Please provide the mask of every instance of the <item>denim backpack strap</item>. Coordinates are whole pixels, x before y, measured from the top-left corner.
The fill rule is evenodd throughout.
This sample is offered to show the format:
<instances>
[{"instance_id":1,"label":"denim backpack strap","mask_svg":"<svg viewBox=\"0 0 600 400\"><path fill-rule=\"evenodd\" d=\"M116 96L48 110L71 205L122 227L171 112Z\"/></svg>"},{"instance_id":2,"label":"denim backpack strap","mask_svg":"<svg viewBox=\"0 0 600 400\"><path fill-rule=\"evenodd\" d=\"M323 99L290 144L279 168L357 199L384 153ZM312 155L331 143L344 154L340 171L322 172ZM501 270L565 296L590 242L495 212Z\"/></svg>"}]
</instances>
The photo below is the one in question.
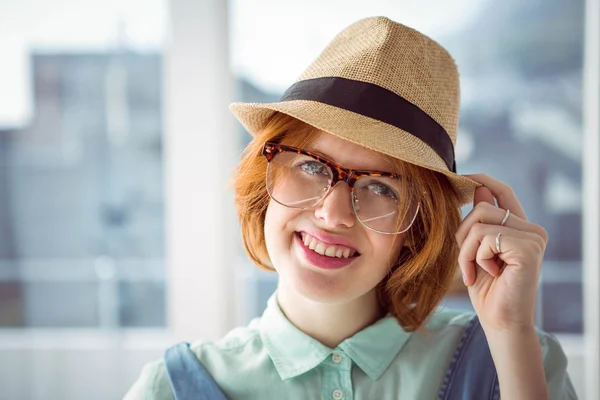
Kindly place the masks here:
<instances>
[{"instance_id":1,"label":"denim backpack strap","mask_svg":"<svg viewBox=\"0 0 600 400\"><path fill-rule=\"evenodd\" d=\"M167 349L165 353L165 363L170 383L172 389L176 400L228 400L214 380L206 370L195 355L190 349L188 343L182 342Z\"/></svg>"},{"instance_id":2,"label":"denim backpack strap","mask_svg":"<svg viewBox=\"0 0 600 400\"><path fill-rule=\"evenodd\" d=\"M438 395L438 400L500 400L499 384L496 371L484 331L476 315L469 322L456 348Z\"/></svg>"}]
</instances>

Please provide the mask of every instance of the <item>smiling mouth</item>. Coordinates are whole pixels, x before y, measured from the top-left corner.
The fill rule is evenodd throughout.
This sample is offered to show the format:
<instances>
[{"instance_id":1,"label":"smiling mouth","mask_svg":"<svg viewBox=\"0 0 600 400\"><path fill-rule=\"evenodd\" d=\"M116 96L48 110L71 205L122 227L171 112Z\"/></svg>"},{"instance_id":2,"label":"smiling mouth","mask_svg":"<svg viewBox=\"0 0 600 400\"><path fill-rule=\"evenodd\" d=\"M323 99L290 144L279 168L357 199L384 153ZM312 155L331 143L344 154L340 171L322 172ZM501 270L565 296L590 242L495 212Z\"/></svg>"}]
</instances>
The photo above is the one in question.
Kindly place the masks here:
<instances>
[{"instance_id":1,"label":"smiling mouth","mask_svg":"<svg viewBox=\"0 0 600 400\"><path fill-rule=\"evenodd\" d=\"M296 235L306 248L319 255L326 257L342 259L351 259L360 256L359 252L351 248L341 245L326 243L304 232L296 232Z\"/></svg>"}]
</instances>

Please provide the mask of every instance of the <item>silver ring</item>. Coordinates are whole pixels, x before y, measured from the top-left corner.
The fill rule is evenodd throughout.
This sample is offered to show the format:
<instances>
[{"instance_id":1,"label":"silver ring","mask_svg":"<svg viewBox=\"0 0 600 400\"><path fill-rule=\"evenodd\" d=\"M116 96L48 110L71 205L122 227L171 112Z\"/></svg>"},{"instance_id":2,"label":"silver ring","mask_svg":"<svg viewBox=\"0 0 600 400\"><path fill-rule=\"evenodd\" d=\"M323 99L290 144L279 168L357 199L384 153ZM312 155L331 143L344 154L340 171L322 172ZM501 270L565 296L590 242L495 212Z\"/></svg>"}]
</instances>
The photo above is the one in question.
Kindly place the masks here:
<instances>
[{"instance_id":1,"label":"silver ring","mask_svg":"<svg viewBox=\"0 0 600 400\"><path fill-rule=\"evenodd\" d=\"M498 233L498 235L496 237L496 249L498 254L502 253L501 249L500 238L502 234L503 233Z\"/></svg>"},{"instance_id":2,"label":"silver ring","mask_svg":"<svg viewBox=\"0 0 600 400\"><path fill-rule=\"evenodd\" d=\"M507 208L506 213L500 225L500 226L504 226L504 225L508 219L510 214L510 209L509 211Z\"/></svg>"}]
</instances>

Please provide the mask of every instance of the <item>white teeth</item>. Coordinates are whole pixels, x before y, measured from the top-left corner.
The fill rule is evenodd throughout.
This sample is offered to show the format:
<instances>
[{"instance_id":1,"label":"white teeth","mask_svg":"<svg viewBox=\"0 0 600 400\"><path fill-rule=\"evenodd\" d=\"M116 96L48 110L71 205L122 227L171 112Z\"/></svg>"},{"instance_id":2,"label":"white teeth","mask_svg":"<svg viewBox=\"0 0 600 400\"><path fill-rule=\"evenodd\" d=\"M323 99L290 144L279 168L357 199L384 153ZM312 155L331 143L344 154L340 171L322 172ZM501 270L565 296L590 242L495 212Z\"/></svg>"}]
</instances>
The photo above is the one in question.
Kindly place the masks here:
<instances>
[{"instance_id":1,"label":"white teeth","mask_svg":"<svg viewBox=\"0 0 600 400\"><path fill-rule=\"evenodd\" d=\"M304 245L308 247L310 243L310 237L307 235L303 233L302 232L302 237Z\"/></svg>"},{"instance_id":2,"label":"white teeth","mask_svg":"<svg viewBox=\"0 0 600 400\"><path fill-rule=\"evenodd\" d=\"M320 242L319 241L314 250L317 254L325 255L325 249L326 247L324 243Z\"/></svg>"},{"instance_id":3,"label":"white teeth","mask_svg":"<svg viewBox=\"0 0 600 400\"><path fill-rule=\"evenodd\" d=\"M355 254L355 251L349 248L342 246L330 245L320 241L317 239L303 232L301 234L301 238L305 246L319 254L331 257L344 258L349 258L350 256Z\"/></svg>"},{"instance_id":4,"label":"white teeth","mask_svg":"<svg viewBox=\"0 0 600 400\"><path fill-rule=\"evenodd\" d=\"M330 257L334 257L336 254L336 250L337 250L335 246L329 246L325 252L325 255Z\"/></svg>"}]
</instances>

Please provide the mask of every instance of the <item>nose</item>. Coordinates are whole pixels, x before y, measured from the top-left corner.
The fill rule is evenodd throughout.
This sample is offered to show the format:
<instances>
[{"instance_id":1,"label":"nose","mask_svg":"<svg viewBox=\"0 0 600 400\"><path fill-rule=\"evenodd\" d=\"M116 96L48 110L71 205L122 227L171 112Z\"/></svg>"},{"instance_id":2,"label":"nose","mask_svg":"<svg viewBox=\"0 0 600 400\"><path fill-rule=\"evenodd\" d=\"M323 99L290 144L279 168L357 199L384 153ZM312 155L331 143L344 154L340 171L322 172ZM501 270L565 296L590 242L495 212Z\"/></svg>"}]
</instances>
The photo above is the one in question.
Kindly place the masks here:
<instances>
[{"instance_id":1,"label":"nose","mask_svg":"<svg viewBox=\"0 0 600 400\"><path fill-rule=\"evenodd\" d=\"M335 228L352 228L356 222L356 217L352 205L352 198L349 186L344 182L338 182L315 209L315 216L330 227Z\"/></svg>"}]
</instances>

